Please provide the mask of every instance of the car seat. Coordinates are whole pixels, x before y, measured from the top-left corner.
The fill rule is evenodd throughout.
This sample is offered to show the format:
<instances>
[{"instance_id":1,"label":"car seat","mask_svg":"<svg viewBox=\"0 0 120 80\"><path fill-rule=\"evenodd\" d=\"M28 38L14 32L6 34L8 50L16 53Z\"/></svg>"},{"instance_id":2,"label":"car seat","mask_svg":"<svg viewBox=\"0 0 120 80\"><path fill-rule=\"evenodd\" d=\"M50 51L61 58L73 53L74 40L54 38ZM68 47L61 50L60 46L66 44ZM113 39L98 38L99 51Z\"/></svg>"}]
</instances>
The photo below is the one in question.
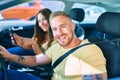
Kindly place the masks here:
<instances>
[{"instance_id":1,"label":"car seat","mask_svg":"<svg viewBox=\"0 0 120 80\"><path fill-rule=\"evenodd\" d=\"M105 56L106 60L106 67L108 76L108 80L120 80L120 67L119 69L120 65L120 13L110 12L106 12L101 15L99 17L96 24L96 29L101 32L104 33L104 36L101 38L88 39L92 42L95 43L100 47L102 51L104 56ZM119 39L115 41L116 40L112 41L110 40L105 37L105 35L109 35L113 37L115 38L113 39ZM102 42L104 43L96 43L98 42ZM104 40L105 42L103 42Z\"/></svg>"},{"instance_id":2,"label":"car seat","mask_svg":"<svg viewBox=\"0 0 120 80\"><path fill-rule=\"evenodd\" d=\"M85 31L84 30L79 24L81 22L84 20L85 14L84 10L80 8L74 8L70 10L69 15L73 20L78 22L78 25L76 22L76 24L75 33L78 38L82 40L84 39L84 35Z\"/></svg>"}]
</instances>

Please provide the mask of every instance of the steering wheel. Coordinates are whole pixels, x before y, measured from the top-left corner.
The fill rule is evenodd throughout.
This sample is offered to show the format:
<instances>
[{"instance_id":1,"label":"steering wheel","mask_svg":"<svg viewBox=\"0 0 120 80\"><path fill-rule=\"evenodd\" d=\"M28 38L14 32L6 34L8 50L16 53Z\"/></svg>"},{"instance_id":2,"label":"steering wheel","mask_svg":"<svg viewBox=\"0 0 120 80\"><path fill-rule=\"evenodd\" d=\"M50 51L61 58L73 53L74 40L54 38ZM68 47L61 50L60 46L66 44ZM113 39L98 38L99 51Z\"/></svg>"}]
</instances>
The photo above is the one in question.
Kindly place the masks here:
<instances>
[{"instance_id":1,"label":"steering wheel","mask_svg":"<svg viewBox=\"0 0 120 80\"><path fill-rule=\"evenodd\" d=\"M1 56L0 59L0 69L2 72L2 80L8 80L8 75L6 65L4 60Z\"/></svg>"}]
</instances>

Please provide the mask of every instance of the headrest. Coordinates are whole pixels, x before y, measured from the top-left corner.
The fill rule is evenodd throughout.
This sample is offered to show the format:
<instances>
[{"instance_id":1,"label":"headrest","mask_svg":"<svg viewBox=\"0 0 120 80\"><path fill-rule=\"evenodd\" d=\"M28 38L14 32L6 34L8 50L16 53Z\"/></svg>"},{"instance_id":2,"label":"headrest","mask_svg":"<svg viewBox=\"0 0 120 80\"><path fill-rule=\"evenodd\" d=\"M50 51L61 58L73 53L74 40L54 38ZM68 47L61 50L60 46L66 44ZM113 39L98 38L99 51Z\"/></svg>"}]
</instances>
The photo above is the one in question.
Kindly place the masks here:
<instances>
[{"instance_id":1,"label":"headrest","mask_svg":"<svg viewBox=\"0 0 120 80\"><path fill-rule=\"evenodd\" d=\"M78 22L82 22L84 20L85 14L84 10L80 8L74 8L70 10L69 14L72 19L78 21Z\"/></svg>"},{"instance_id":2,"label":"headrest","mask_svg":"<svg viewBox=\"0 0 120 80\"><path fill-rule=\"evenodd\" d=\"M85 31L84 30L80 25L79 27L76 23L75 32L76 36L80 39L83 40L84 38Z\"/></svg>"},{"instance_id":3,"label":"headrest","mask_svg":"<svg viewBox=\"0 0 120 80\"><path fill-rule=\"evenodd\" d=\"M98 30L105 33L110 35L114 37L120 37L120 13L112 12L106 12L101 15L99 17L97 21L96 26L97 30Z\"/></svg>"}]
</instances>

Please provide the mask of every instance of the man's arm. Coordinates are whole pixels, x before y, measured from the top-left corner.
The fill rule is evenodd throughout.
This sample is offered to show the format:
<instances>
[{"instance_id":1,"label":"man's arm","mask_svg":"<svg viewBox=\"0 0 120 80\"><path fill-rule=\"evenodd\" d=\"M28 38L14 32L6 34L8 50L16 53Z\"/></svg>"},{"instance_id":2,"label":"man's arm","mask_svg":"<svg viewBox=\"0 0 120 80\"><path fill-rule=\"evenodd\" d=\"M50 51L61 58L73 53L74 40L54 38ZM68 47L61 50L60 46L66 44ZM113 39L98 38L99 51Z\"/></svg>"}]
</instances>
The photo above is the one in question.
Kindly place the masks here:
<instances>
[{"instance_id":1,"label":"man's arm","mask_svg":"<svg viewBox=\"0 0 120 80\"><path fill-rule=\"evenodd\" d=\"M108 80L107 73L106 71L105 73L103 73L101 74L102 78L102 80Z\"/></svg>"},{"instance_id":2,"label":"man's arm","mask_svg":"<svg viewBox=\"0 0 120 80\"><path fill-rule=\"evenodd\" d=\"M41 65L51 62L51 59L45 54L40 54L36 56L20 56L9 53L4 47L0 46L0 54L4 59L9 60L13 62L14 62L27 66L31 67L39 65ZM41 55L43 56L40 56ZM37 57L38 56L40 57Z\"/></svg>"}]
</instances>

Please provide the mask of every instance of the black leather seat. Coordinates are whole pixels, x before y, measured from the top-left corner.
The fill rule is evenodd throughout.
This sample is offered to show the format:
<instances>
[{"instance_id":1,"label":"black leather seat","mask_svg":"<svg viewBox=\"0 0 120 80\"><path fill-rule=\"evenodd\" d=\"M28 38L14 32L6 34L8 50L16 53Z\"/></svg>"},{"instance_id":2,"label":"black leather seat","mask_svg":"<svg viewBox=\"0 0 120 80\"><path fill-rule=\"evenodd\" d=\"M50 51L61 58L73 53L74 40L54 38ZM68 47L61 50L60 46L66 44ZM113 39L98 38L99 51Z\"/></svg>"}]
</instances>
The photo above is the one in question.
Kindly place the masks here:
<instances>
[{"instance_id":1,"label":"black leather seat","mask_svg":"<svg viewBox=\"0 0 120 80\"><path fill-rule=\"evenodd\" d=\"M96 43L101 49L102 50L104 55L106 59L106 63L107 63L106 67L108 75L108 79L111 80L120 80L120 40L113 42L114 41L109 41L104 35L103 38L98 38L90 39L90 41L94 43L97 42L102 41L106 41L108 42L100 43ZM110 12L106 12L102 14L98 19L96 25L96 29L101 32L105 35L109 35L115 38L120 38L120 13Z\"/></svg>"},{"instance_id":2,"label":"black leather seat","mask_svg":"<svg viewBox=\"0 0 120 80\"><path fill-rule=\"evenodd\" d=\"M80 39L84 39L84 35L85 31L84 30L79 24L81 22L84 20L85 14L84 10L80 8L74 8L70 10L69 15L73 20L78 22L78 25L77 23L76 25L75 32L76 36Z\"/></svg>"}]
</instances>

